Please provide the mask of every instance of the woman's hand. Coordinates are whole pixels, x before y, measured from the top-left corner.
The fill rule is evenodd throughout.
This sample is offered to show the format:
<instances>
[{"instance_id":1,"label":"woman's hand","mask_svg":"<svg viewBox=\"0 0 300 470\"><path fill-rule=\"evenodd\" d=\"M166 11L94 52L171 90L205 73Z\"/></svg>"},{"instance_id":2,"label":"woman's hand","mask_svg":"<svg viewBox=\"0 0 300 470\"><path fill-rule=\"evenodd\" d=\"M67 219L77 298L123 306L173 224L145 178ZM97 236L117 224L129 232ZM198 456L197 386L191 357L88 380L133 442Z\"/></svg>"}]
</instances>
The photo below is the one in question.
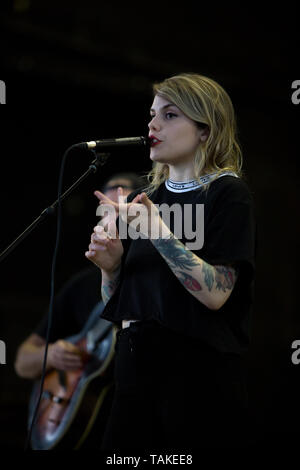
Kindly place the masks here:
<instances>
[{"instance_id":1,"label":"woman's hand","mask_svg":"<svg viewBox=\"0 0 300 470\"><path fill-rule=\"evenodd\" d=\"M160 216L157 208L147 196L144 192L136 196L131 203L126 203L123 195L122 188L119 188L118 195L119 202L118 203L111 200L98 190L94 193L99 200L99 204L103 206L103 208L110 206L112 210L109 214L119 214L120 218L124 221L135 231L142 234L145 237L150 239L165 238L169 238L171 232ZM111 221L111 215L107 220Z\"/></svg>"},{"instance_id":2,"label":"woman's hand","mask_svg":"<svg viewBox=\"0 0 300 470\"><path fill-rule=\"evenodd\" d=\"M138 226L138 231L151 240L162 238L170 238L171 233L168 227L160 216L158 208L152 202L147 196L144 192L138 195L137 195L132 204L128 209L127 215L129 224L133 225L134 228ZM135 215L138 213L138 216Z\"/></svg>"},{"instance_id":3,"label":"woman's hand","mask_svg":"<svg viewBox=\"0 0 300 470\"><path fill-rule=\"evenodd\" d=\"M85 254L86 257L102 270L107 273L113 273L118 269L121 263L121 259L124 251L121 240L119 238L115 222L109 222L108 231L105 231L103 227L98 225L94 227L94 231L91 237L91 242L89 245L89 250ZM115 233L116 237L112 238L111 233Z\"/></svg>"}]
</instances>

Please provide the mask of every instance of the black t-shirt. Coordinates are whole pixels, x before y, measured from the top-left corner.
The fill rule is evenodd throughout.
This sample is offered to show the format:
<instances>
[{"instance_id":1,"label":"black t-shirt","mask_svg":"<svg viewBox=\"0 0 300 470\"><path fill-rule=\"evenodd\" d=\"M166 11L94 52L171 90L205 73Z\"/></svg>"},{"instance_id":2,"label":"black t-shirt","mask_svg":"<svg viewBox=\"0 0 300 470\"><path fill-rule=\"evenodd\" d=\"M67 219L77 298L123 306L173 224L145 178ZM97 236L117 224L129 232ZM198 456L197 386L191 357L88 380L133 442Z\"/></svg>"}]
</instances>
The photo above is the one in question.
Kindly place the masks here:
<instances>
[{"instance_id":1,"label":"black t-shirt","mask_svg":"<svg viewBox=\"0 0 300 470\"><path fill-rule=\"evenodd\" d=\"M225 175L212 182L207 192L198 189L179 193L175 193L166 188L164 182L149 198L156 204L193 204L193 227L195 230L195 204L204 204L204 243L201 249L192 251L209 264L226 264L233 263L239 267L239 276L230 297L220 309L216 311L209 309L186 290L171 270L167 263L148 239L123 240L124 252L122 262L121 281L105 308L102 317L118 324L124 319L153 320L170 329L181 332L185 335L195 337L223 352L241 353L246 350L249 343L251 306L253 302L253 288L256 236L253 200L248 187L244 181L233 176ZM174 220L170 219L170 231L174 230ZM132 193L127 200L131 200L137 193ZM186 243L183 230L182 242Z\"/></svg>"},{"instance_id":2,"label":"black t-shirt","mask_svg":"<svg viewBox=\"0 0 300 470\"><path fill-rule=\"evenodd\" d=\"M54 300L52 322L49 341L53 342L59 339L63 339L76 334L80 333L89 317L95 305L101 301L101 273L100 269L93 265L90 267L81 271L71 278L58 293ZM46 337L48 318L48 313L47 311L34 332L44 338Z\"/></svg>"}]
</instances>

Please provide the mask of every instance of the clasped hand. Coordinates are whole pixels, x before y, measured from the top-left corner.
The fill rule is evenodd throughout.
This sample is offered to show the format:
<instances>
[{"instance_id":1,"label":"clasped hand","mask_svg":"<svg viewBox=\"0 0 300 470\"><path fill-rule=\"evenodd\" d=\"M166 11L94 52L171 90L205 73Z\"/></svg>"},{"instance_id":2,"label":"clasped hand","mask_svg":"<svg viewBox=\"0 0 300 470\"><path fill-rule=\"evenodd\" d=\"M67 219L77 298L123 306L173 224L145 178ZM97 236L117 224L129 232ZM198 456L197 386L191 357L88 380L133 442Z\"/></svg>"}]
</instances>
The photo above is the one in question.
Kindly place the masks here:
<instances>
[{"instance_id":1,"label":"clasped hand","mask_svg":"<svg viewBox=\"0 0 300 470\"><path fill-rule=\"evenodd\" d=\"M95 191L95 195L99 200L101 211L97 211L98 215L102 215L107 214L94 229L89 247L89 251L85 252L85 256L106 272L113 272L119 267L121 258L123 253L123 248L116 225L116 219L117 215L129 225L129 237L131 233L133 239L139 236L150 239L165 238L169 238L171 233L169 229L160 216L158 209L147 196L144 192L138 195L129 203L126 202L122 188L118 188L118 202L113 201L99 191Z\"/></svg>"},{"instance_id":2,"label":"clasped hand","mask_svg":"<svg viewBox=\"0 0 300 470\"><path fill-rule=\"evenodd\" d=\"M162 237L167 238L170 232L160 216L157 208L151 201L144 192L136 196L131 203L127 203L123 195L123 191L121 187L118 190L118 202L113 201L99 191L95 191L94 193L99 200L99 207L96 214L103 216L105 213L107 216L100 221L99 225L103 227L107 226L110 238L116 238L116 234L115 221L118 214L122 220L129 225L130 231L134 238L138 238L137 234L141 235L145 238L153 239Z\"/></svg>"}]
</instances>

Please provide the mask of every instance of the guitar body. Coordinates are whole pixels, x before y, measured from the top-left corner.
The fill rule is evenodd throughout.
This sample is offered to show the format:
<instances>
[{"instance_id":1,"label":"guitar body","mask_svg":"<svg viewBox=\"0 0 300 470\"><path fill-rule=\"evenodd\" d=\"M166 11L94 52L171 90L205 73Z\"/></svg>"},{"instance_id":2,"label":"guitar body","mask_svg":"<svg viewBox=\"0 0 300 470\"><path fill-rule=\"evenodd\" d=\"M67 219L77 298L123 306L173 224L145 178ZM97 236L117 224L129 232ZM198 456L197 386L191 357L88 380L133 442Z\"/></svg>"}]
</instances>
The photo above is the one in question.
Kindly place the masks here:
<instances>
[{"instance_id":1,"label":"guitar body","mask_svg":"<svg viewBox=\"0 0 300 470\"><path fill-rule=\"evenodd\" d=\"M104 428L107 417L107 412L102 412L108 405L111 399L113 384L113 363L115 340L115 329L110 326L90 353L88 346L88 335L84 334L71 342L83 351L84 363L83 367L74 371L63 371L53 370L48 372L45 377L43 391L31 438L31 445L33 450L66 449L78 449L83 445L97 420L97 429ZM40 390L40 382L35 384L31 397L29 422L30 424L34 410ZM100 445L101 435L99 435L99 447Z\"/></svg>"}]
</instances>

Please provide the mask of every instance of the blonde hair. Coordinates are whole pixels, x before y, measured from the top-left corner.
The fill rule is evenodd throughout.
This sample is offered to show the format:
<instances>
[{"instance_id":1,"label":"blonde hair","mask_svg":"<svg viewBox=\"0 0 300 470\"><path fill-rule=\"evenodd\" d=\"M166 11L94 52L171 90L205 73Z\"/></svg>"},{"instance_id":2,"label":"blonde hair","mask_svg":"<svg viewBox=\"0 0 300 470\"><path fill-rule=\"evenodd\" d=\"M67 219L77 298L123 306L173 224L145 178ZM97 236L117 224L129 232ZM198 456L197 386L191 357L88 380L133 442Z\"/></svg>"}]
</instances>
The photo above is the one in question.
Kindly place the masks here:
<instances>
[{"instance_id":1,"label":"blonde hair","mask_svg":"<svg viewBox=\"0 0 300 470\"><path fill-rule=\"evenodd\" d=\"M225 171L231 171L242 177L242 153L237 137L237 131L235 114L230 97L218 83L211 79L201 75L185 73L166 79L162 82L153 85L153 93L175 104L184 114L197 123L199 127L208 126L209 134L206 141L200 143L195 156L195 174L198 181L200 176L216 173L216 177ZM169 177L169 167L165 164L155 162L152 169L147 175L149 183L147 191L150 195L163 182ZM208 190L209 183L203 187Z\"/></svg>"}]
</instances>

